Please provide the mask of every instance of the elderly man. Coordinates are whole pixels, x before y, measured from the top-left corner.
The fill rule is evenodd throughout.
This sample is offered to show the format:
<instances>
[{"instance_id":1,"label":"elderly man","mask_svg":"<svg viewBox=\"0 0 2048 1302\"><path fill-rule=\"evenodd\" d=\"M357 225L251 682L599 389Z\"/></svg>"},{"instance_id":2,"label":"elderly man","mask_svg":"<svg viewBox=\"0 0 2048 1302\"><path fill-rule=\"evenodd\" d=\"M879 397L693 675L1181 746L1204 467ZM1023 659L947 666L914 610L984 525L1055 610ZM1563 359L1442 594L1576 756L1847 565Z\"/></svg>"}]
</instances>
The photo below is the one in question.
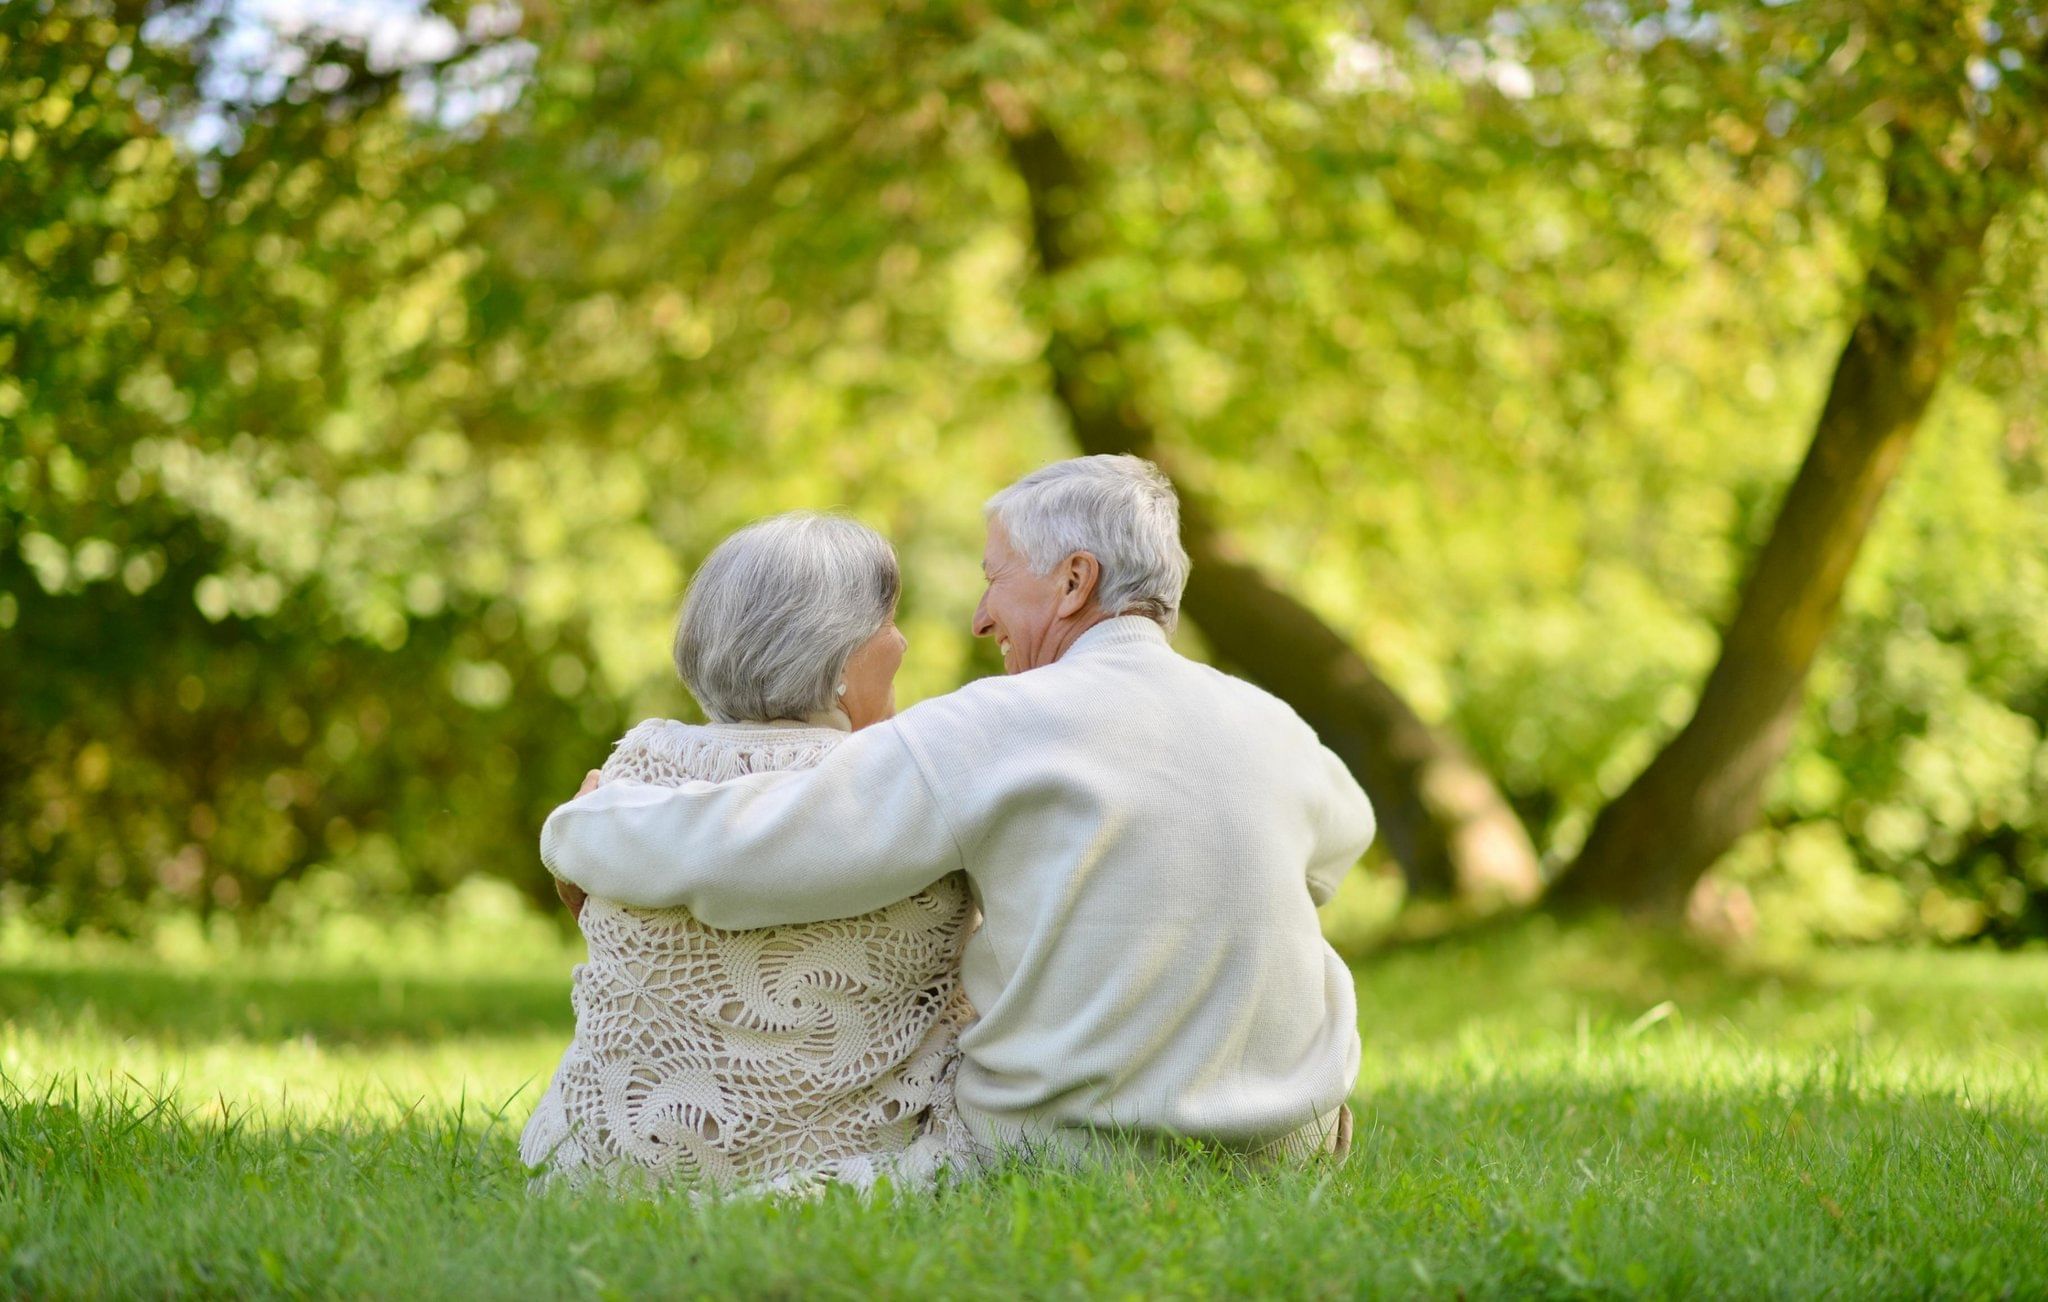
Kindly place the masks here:
<instances>
[{"instance_id":1,"label":"elderly man","mask_svg":"<svg viewBox=\"0 0 2048 1302\"><path fill-rule=\"evenodd\" d=\"M1372 839L1373 810L1343 765L1286 705L1251 685L1178 655L1167 643L1189 572L1172 485L1149 463L1130 457L1089 457L1055 464L1022 479L987 504L986 591L973 632L998 640L1008 677L978 681L856 734L814 768L676 788L608 783L555 810L543 828L542 857L553 872L593 894L641 906L682 906L714 928L751 928L867 913L964 869L985 917L963 958L964 983L981 1017L960 1039L959 1114L980 1145L1084 1154L1105 1137L1192 1136L1257 1157L1281 1158L1349 1148L1348 1097L1360 1055L1351 974L1322 939L1315 913Z\"/></svg>"}]
</instances>

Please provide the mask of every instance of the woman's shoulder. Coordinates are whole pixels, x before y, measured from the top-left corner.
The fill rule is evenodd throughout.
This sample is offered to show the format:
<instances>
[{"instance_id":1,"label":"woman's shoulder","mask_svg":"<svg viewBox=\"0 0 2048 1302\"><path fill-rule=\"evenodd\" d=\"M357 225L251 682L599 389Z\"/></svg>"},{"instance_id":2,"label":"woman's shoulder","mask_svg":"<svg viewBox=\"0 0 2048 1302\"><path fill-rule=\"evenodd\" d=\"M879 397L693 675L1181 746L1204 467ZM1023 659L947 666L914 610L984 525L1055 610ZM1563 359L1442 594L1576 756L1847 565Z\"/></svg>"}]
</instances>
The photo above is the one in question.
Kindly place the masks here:
<instances>
[{"instance_id":1,"label":"woman's shoulder","mask_svg":"<svg viewBox=\"0 0 2048 1302\"><path fill-rule=\"evenodd\" d=\"M848 735L831 727L776 723L693 724L666 718L651 718L635 726L618 741L603 770L606 778L628 778L670 786L689 781L721 781L751 773L806 768L816 764Z\"/></svg>"},{"instance_id":2,"label":"woman's shoulder","mask_svg":"<svg viewBox=\"0 0 2048 1302\"><path fill-rule=\"evenodd\" d=\"M664 717L650 717L633 726L614 743L614 752L633 750L655 749L686 744L693 734L703 731L704 726Z\"/></svg>"}]
</instances>

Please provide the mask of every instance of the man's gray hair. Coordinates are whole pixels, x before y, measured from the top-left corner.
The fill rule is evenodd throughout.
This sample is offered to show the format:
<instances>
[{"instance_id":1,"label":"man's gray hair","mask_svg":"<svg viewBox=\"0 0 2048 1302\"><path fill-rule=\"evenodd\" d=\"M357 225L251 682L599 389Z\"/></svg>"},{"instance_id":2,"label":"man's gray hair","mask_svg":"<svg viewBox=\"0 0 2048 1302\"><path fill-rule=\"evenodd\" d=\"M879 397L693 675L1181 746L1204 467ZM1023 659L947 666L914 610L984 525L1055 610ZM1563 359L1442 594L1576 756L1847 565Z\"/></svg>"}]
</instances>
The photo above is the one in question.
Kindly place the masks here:
<instances>
[{"instance_id":1,"label":"man's gray hair","mask_svg":"<svg viewBox=\"0 0 2048 1302\"><path fill-rule=\"evenodd\" d=\"M1101 568L1096 603L1112 615L1144 615L1171 631L1176 623L1191 564L1180 540L1179 502L1171 481L1152 462L1128 455L1097 455L1057 462L1020 479L988 500L984 512L991 521L1000 521L1009 540L1039 574L1047 574L1075 551L1094 555Z\"/></svg>"},{"instance_id":2,"label":"man's gray hair","mask_svg":"<svg viewBox=\"0 0 2048 1302\"><path fill-rule=\"evenodd\" d=\"M900 593L900 574L893 548L880 534L846 517L810 512L795 512L764 519L734 532L709 554L690 584L677 624L673 654L677 671L708 717L719 722L800 719L832 709L848 658L891 619Z\"/></svg>"}]
</instances>

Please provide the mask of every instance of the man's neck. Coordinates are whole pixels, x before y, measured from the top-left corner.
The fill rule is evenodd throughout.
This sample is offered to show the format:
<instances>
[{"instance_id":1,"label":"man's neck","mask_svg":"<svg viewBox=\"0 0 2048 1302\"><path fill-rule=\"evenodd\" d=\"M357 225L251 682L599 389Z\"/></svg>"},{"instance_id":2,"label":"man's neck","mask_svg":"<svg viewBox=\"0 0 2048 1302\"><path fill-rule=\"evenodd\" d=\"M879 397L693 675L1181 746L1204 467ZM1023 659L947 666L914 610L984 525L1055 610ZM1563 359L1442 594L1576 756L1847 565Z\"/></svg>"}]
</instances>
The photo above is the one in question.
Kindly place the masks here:
<instances>
[{"instance_id":1,"label":"man's neck","mask_svg":"<svg viewBox=\"0 0 2048 1302\"><path fill-rule=\"evenodd\" d=\"M1115 617L1107 612L1092 606L1088 611L1079 614L1055 628L1051 655L1045 660L1046 664L1057 663L1087 631Z\"/></svg>"}]
</instances>

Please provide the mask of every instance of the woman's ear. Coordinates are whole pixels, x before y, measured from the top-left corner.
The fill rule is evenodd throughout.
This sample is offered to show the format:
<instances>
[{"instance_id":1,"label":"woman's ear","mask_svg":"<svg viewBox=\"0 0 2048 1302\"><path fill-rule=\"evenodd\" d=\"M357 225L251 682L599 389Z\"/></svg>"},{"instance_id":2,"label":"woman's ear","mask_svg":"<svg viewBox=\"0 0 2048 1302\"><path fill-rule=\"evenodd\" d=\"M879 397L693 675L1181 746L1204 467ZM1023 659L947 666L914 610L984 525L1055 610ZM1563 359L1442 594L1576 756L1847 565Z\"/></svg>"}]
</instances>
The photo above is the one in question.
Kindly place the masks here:
<instances>
[{"instance_id":1,"label":"woman's ear","mask_svg":"<svg viewBox=\"0 0 2048 1302\"><path fill-rule=\"evenodd\" d=\"M1096 557L1086 552L1075 552L1068 556L1060 571L1061 582L1060 597L1056 611L1057 616L1063 618L1071 617L1086 609L1093 600L1100 581L1101 567Z\"/></svg>"}]
</instances>

